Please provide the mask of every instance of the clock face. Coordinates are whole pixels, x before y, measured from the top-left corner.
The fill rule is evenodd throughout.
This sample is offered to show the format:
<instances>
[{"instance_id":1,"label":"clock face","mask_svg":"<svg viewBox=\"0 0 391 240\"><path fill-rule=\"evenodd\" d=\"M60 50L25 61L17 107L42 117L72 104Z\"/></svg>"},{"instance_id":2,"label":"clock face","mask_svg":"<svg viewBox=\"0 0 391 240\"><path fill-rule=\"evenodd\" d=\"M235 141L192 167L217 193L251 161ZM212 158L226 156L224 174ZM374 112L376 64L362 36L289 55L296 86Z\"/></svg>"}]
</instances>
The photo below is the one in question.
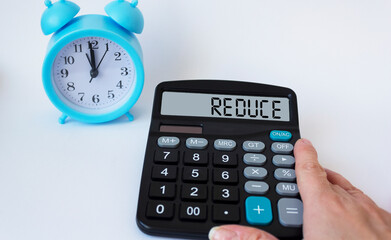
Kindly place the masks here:
<instances>
[{"instance_id":1,"label":"clock face","mask_svg":"<svg viewBox=\"0 0 391 240\"><path fill-rule=\"evenodd\" d=\"M58 96L69 105L82 112L93 113L100 113L109 112L128 98L131 93L132 86L135 80L135 69L134 64L129 54L118 44L108 39L100 37L84 37L73 41L69 43L59 51L52 65L52 81Z\"/></svg>"}]
</instances>

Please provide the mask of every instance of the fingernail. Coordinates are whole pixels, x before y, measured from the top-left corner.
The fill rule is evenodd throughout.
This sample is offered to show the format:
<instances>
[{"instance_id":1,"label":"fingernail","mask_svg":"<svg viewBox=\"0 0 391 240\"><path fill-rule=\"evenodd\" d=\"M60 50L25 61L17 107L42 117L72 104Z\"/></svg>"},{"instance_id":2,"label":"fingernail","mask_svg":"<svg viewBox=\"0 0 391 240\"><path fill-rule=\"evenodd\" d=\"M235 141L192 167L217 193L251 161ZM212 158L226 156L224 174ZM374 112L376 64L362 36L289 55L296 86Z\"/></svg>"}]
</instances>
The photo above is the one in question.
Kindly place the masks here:
<instances>
[{"instance_id":1,"label":"fingernail","mask_svg":"<svg viewBox=\"0 0 391 240\"><path fill-rule=\"evenodd\" d=\"M237 240L239 239L237 233L228 229L219 227L215 227L211 229L208 236L210 240Z\"/></svg>"},{"instance_id":2,"label":"fingernail","mask_svg":"<svg viewBox=\"0 0 391 240\"><path fill-rule=\"evenodd\" d=\"M313 145L312 144L308 139L303 138L301 139L302 143L309 145Z\"/></svg>"}]
</instances>

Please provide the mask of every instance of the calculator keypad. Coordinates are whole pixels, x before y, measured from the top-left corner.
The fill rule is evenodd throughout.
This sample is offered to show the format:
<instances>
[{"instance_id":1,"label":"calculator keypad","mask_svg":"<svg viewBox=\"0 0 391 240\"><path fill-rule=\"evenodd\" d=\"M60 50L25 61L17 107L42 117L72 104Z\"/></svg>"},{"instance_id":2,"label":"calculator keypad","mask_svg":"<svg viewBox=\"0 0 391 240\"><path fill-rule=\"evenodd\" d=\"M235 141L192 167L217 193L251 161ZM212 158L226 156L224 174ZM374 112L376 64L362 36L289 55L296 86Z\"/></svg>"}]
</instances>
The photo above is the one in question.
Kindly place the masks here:
<instances>
[{"instance_id":1,"label":"calculator keypad","mask_svg":"<svg viewBox=\"0 0 391 240\"><path fill-rule=\"evenodd\" d=\"M288 142L293 136L289 131L270 131L269 139L273 141L269 144L256 140L246 140L238 141L223 138L215 139L210 139L195 137L162 136L158 138L154 154L154 163L151 174L152 181L149 186L148 194L149 198L146 211L146 218L168 220L175 218L185 222L204 222L210 220L216 223L239 223L245 219L248 224L266 226L271 224L274 219L278 220L279 224L286 227L300 227L302 223L302 201L297 198L299 194L296 182L296 177L294 168L295 160L291 155L293 151L293 145ZM274 206L268 197L270 194L279 196L278 202ZM272 157L266 157L266 151L272 153Z\"/></svg>"}]
</instances>

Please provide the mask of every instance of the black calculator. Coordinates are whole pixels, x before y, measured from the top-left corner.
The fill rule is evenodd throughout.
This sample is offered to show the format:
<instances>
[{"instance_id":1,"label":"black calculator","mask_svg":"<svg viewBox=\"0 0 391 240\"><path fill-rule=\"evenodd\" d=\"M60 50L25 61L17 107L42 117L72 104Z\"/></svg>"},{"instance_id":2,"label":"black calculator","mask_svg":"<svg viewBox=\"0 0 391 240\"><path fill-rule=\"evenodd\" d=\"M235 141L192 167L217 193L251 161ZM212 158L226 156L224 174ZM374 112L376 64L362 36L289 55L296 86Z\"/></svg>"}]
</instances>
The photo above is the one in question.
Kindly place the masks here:
<instances>
[{"instance_id":1,"label":"black calculator","mask_svg":"<svg viewBox=\"0 0 391 240\"><path fill-rule=\"evenodd\" d=\"M156 88L150 128L146 150L138 202L137 223L142 232L153 235L186 238L207 238L209 230L213 227L224 224L237 224L255 227L266 231L281 239L302 239L303 205L299 195L294 167L295 161L293 154L294 143L300 138L296 95L291 89L269 85L237 81L213 80L187 80L160 83Z\"/></svg>"}]
</instances>

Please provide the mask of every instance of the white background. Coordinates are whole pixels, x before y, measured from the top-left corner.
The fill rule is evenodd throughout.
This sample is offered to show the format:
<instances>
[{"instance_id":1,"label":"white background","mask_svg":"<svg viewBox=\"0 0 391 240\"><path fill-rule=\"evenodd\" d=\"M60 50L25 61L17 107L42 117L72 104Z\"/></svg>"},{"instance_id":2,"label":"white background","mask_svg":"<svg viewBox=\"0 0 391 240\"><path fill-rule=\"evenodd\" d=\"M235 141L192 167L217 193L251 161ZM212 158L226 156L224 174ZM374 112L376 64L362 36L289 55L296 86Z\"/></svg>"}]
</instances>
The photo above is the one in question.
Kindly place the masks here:
<instances>
[{"instance_id":1,"label":"white background","mask_svg":"<svg viewBox=\"0 0 391 240\"><path fill-rule=\"evenodd\" d=\"M145 30L139 37L144 51L146 82L140 99L131 111L136 120L131 123L124 117L110 123L93 125L72 121L60 126L57 121L60 114L48 100L41 83L41 68L49 36L44 36L40 29L40 17L45 8L42 1L3 1L1 5L0 26L2 33L0 39L0 239L37 239L41 240L64 239L151 239L138 230L135 219L140 177L150 119L154 87L161 81L184 79L233 79L264 83L289 87L298 94L301 135L311 140L318 149L320 161L324 166L341 173L371 197L384 209L391 211L391 153L391 2L387 0L352 1L332 0L325 1L303 0L270 1L252 0L245 1L231 0L214 1L180 0L141 0L139 6L145 17ZM98 13L104 14L103 8L109 1L97 0L80 2L81 14Z\"/></svg>"}]
</instances>

